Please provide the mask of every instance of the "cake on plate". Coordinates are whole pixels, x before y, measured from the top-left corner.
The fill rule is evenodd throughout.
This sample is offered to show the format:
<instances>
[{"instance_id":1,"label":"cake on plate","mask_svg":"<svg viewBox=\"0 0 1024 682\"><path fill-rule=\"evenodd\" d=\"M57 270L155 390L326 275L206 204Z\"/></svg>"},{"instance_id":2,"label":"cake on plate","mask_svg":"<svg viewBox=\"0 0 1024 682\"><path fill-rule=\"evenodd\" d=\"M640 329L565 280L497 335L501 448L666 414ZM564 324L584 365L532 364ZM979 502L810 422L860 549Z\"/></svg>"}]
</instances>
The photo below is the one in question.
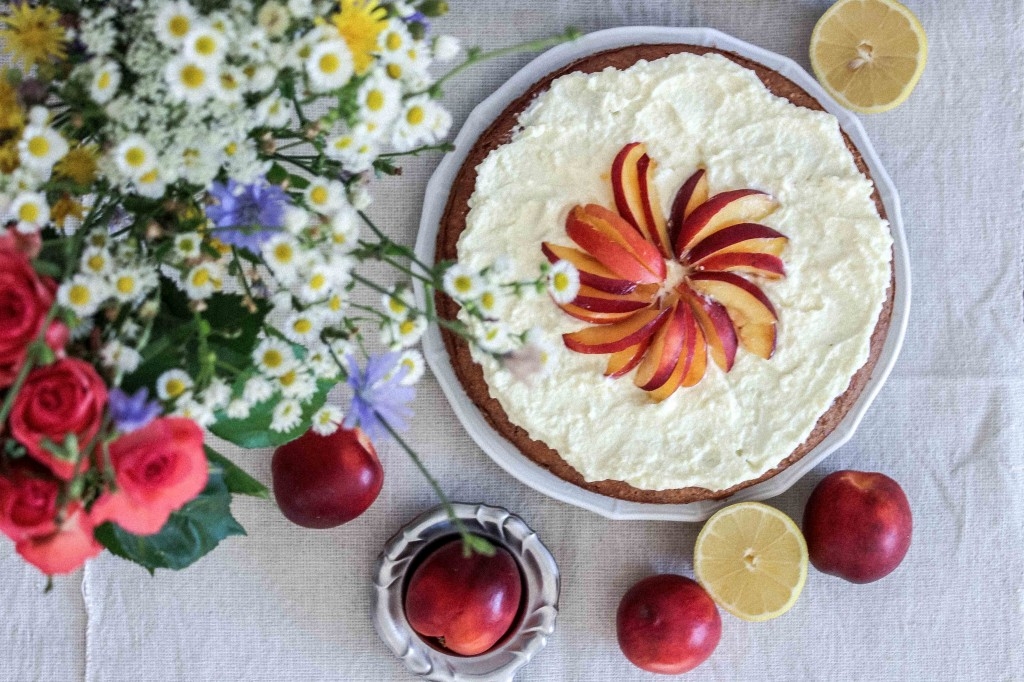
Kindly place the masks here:
<instances>
[{"instance_id":1,"label":"cake on plate","mask_svg":"<svg viewBox=\"0 0 1024 682\"><path fill-rule=\"evenodd\" d=\"M502 257L516 278L531 279L542 262L568 261L579 275L580 289L570 301L541 296L513 301L502 317L515 333L534 327L549 343L552 369L535 381L521 382L497 359L472 349L456 335L445 333L445 343L460 383L494 428L529 458L569 482L604 495L638 502L679 503L720 498L777 474L819 444L847 414L868 381L888 331L893 299L892 240L884 208L862 157L835 120L814 98L784 76L744 57L704 46L635 45L591 55L539 81L504 111L478 140L456 176L440 226L436 256L479 269ZM461 314L456 303L439 293L438 309L449 320Z\"/></svg>"}]
</instances>

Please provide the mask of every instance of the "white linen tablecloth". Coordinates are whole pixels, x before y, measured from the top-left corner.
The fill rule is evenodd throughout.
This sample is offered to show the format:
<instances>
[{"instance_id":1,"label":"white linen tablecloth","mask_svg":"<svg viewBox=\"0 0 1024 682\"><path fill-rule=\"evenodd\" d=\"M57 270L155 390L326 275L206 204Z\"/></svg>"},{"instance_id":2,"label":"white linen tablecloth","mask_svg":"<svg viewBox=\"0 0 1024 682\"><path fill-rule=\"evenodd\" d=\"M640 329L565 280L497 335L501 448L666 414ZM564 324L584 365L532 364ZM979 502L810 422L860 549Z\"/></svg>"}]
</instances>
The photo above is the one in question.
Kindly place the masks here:
<instances>
[{"instance_id":1,"label":"white linen tablecloth","mask_svg":"<svg viewBox=\"0 0 1024 682\"><path fill-rule=\"evenodd\" d=\"M1024 680L1024 242L1024 2L1020 0L906 0L925 25L931 43L928 68L910 101L890 113L863 117L866 129L901 195L914 279L912 312L906 343L895 369L853 440L773 504L799 520L809 491L828 472L843 468L884 471L904 486L916 516L913 543L903 566L883 581L859 587L811 570L802 596L791 612L771 623L746 623L723 613L723 640L711 659L686 678L696 680ZM409 518L436 503L431 490L399 448L386 443L379 448L386 472L384 491L366 516L335 530L310 532L287 523L272 503L239 498L233 509L251 536L231 539L188 571L150 576L142 569L107 555L42 595L44 579L17 558L10 543L0 541L0 679L9 680L395 680L412 679L373 631L370 615L372 565L384 541ZM502 505L518 513L538 531L561 565L563 586L557 633L518 680L655 680L627 663L615 644L614 615L620 596L635 580L657 571L688 573L698 524L611 521L536 494L500 470L468 438L429 375L421 384L410 438L454 500ZM472 45L498 47L577 26L587 31L623 25L709 26L793 58L806 67L809 32L829 2L756 0L574 2L534 0L511 2L458 0L438 27ZM413 243L424 187L437 158L407 161L403 177L377 183L372 214L395 235ZM451 83L446 100L458 122L531 57L523 54L478 66ZM265 482L269 480L269 451L222 450Z\"/></svg>"}]
</instances>

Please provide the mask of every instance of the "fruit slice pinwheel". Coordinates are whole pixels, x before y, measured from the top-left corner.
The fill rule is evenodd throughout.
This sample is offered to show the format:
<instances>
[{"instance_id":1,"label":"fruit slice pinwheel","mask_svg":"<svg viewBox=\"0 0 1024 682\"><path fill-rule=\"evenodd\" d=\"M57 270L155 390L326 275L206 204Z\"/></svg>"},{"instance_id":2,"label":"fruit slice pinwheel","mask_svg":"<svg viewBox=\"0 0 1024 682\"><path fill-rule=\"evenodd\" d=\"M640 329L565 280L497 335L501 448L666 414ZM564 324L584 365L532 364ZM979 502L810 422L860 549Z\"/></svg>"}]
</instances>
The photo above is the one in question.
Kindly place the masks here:
<instances>
[{"instance_id":1,"label":"fruit slice pinwheel","mask_svg":"<svg viewBox=\"0 0 1024 682\"><path fill-rule=\"evenodd\" d=\"M779 207L776 199L763 191L742 188L711 194L706 170L700 167L677 191L666 219L653 182L654 163L642 142L624 145L613 161L610 178L616 211L594 204L574 206L566 219L566 234L579 248L544 242L541 249L550 262L567 261L579 270L581 287L573 301L558 304L564 312L592 326L562 336L566 346L577 353L610 354L604 375L616 379L635 370L633 382L655 401L665 400L680 388L694 386L704 378L712 361L724 372L732 371L739 348L767 360L776 348L778 315L768 296L752 279L777 280L786 276L782 255L789 238L771 227L757 223ZM682 267L682 278L667 285L670 260Z\"/></svg>"}]
</instances>

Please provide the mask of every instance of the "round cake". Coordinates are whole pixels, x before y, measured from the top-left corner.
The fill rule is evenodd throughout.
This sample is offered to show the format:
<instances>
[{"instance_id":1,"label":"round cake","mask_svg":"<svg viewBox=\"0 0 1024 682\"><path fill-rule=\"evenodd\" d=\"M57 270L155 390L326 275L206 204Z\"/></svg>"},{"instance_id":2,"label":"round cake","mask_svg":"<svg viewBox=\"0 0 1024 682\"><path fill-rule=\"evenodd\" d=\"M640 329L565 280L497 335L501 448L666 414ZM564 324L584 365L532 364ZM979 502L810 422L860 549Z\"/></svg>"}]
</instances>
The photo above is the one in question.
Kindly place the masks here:
<instances>
[{"instance_id":1,"label":"round cake","mask_svg":"<svg viewBox=\"0 0 1024 682\"><path fill-rule=\"evenodd\" d=\"M848 413L869 379L887 334L893 300L892 241L884 209L861 155L830 114L799 86L776 72L738 55L698 45L636 45L594 54L545 77L512 103L479 138L456 176L440 226L436 255L478 270L502 258L515 279L532 279L541 263L567 261L580 285L570 301L541 296L513 300L501 317L514 333L533 329L550 352L549 371L532 382L519 381L501 360L471 348L458 336L442 330L455 372L467 393L494 428L532 460L567 481L600 494L637 502L681 503L720 498L777 474L819 444ZM436 304L448 320L463 315L455 302L439 293Z\"/></svg>"}]
</instances>

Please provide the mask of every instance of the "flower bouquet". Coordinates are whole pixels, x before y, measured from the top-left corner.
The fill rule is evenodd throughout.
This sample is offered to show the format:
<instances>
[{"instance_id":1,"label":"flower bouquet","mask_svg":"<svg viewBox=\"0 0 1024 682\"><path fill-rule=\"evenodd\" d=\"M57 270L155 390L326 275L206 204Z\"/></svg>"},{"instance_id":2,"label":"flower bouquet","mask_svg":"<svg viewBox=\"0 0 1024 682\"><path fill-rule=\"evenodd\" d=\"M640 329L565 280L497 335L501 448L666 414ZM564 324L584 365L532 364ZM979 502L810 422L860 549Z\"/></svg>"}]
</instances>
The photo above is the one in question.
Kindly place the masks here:
<instances>
[{"instance_id":1,"label":"flower bouquet","mask_svg":"<svg viewBox=\"0 0 1024 682\"><path fill-rule=\"evenodd\" d=\"M508 335L493 314L507 297L543 290L553 276L543 269L534 282L504 282L500 263L476 273L451 264L427 265L369 220L367 184L375 174L396 174L401 156L444 149L452 118L438 102L445 80L475 61L519 49L535 49L573 37L573 33L489 53L470 49L455 68L435 80L431 64L460 57L456 40L431 34L431 21L446 9L438 0L408 3L371 0L116 0L10 4L0 15L0 42L18 66L0 77L0 220L0 526L24 559L48 575L70 572L104 549L149 568L185 568L230 535L245 533L230 512L231 494L266 496L266 488L204 442L204 429L245 448L277 447L311 430L326 436L339 428L362 428L373 440L392 435L415 458L415 452L399 437L425 363L415 346L434 313L431 294L417 304L406 281L419 278L429 292L442 287L469 311L468 322L441 321L487 352L521 363L541 356L526 337ZM404 283L382 285L359 270L368 260L393 267ZM345 410L327 396L342 381L351 388L351 405Z\"/></svg>"}]
</instances>

